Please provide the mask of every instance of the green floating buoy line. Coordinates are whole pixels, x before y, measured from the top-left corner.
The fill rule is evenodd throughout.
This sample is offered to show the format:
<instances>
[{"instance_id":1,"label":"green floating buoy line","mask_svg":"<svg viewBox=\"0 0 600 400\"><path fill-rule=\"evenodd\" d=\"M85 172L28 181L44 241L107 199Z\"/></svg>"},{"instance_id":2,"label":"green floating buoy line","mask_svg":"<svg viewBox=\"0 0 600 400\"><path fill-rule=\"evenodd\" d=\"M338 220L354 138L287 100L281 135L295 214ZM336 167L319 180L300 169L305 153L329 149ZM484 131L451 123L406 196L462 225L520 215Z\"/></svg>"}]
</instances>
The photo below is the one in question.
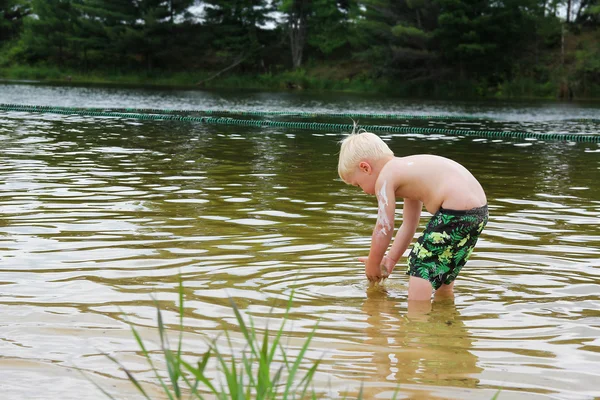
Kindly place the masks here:
<instances>
[{"instance_id":1,"label":"green floating buoy line","mask_svg":"<svg viewBox=\"0 0 600 400\"><path fill-rule=\"evenodd\" d=\"M353 124L341 124L310 122L299 122L260 120L252 120L236 119L228 117L194 116L178 115L175 111L160 114L152 113L148 108L146 112L129 111L141 109L123 109L119 112L115 111L108 112L106 108L59 107L12 104L0 104L0 110L10 111L52 113L70 115L129 118L145 120L155 120L193 122L197 122L205 124L224 125L302 129L317 131L325 131L350 132L355 128ZM453 129L423 127L411 127L384 125L357 125L356 128L372 132L414 134L435 134L455 136L471 136L506 139L531 139L553 141L568 141L577 142L600 143L600 135L547 133L516 131L500 131ZM208 115L223 113L223 111L209 110ZM342 116L337 114L320 114L320 116ZM349 114L345 116L358 116L358 114Z\"/></svg>"}]
</instances>

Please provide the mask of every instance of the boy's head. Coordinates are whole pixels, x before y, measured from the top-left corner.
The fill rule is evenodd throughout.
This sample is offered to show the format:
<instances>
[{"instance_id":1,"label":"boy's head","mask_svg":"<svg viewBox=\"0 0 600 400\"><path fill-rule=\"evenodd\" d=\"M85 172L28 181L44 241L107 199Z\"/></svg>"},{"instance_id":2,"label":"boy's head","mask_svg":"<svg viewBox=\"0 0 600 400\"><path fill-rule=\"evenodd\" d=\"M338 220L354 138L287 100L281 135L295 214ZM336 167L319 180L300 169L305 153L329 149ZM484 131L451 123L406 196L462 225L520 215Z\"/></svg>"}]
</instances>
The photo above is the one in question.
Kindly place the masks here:
<instances>
[{"instance_id":1,"label":"boy's head","mask_svg":"<svg viewBox=\"0 0 600 400\"><path fill-rule=\"evenodd\" d=\"M344 182L349 183L353 173L358 169L361 162L366 162L371 164L383 158L395 156L394 154L385 142L378 136L372 133L363 131L353 132L341 141L341 147L339 156L338 171L339 176Z\"/></svg>"}]
</instances>

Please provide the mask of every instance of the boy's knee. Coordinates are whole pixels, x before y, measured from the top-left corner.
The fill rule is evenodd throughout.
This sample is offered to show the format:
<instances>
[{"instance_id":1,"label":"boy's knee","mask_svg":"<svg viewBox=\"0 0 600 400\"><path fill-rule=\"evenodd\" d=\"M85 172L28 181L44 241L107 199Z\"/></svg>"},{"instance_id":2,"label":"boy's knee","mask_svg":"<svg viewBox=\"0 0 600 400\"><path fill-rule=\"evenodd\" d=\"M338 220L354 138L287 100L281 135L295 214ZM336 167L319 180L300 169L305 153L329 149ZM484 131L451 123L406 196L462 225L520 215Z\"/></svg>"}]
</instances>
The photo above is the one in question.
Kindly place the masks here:
<instances>
[{"instance_id":1,"label":"boy's knee","mask_svg":"<svg viewBox=\"0 0 600 400\"><path fill-rule=\"evenodd\" d=\"M422 300L427 300L431 299L431 295L433 290L433 286L428 280L415 276L410 276L409 281L408 296L408 300L413 300L417 301Z\"/></svg>"}]
</instances>

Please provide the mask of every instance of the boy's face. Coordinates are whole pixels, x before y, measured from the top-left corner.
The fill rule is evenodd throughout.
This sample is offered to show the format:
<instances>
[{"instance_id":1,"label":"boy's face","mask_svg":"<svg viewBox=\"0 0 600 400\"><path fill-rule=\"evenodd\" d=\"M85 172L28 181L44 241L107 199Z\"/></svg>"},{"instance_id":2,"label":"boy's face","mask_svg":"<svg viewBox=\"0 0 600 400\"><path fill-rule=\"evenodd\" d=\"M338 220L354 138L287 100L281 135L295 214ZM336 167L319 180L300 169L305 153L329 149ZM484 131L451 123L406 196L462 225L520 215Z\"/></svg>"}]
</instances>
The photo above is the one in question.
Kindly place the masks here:
<instances>
[{"instance_id":1,"label":"boy's face","mask_svg":"<svg viewBox=\"0 0 600 400\"><path fill-rule=\"evenodd\" d=\"M370 164L364 161L360 161L359 165L349 177L346 183L356 186L360 187L366 194L373 195L375 194L375 190L376 176L374 175Z\"/></svg>"}]
</instances>

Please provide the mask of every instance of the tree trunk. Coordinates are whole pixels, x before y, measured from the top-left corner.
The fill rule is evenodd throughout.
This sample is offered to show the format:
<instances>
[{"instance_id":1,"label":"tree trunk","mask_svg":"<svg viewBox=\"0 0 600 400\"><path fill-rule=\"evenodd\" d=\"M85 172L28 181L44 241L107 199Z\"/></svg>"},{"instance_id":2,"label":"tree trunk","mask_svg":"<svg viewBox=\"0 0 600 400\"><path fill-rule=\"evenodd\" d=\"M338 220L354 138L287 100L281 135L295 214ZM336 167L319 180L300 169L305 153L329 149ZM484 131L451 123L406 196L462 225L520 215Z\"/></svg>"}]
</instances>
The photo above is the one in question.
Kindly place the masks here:
<instances>
[{"instance_id":1,"label":"tree trunk","mask_svg":"<svg viewBox=\"0 0 600 400\"><path fill-rule=\"evenodd\" d=\"M290 44L292 55L292 61L294 69L298 68L302 65L304 46L305 48L308 27L307 25L308 19L307 10L310 6L310 1L302 0L295 0L291 10L289 12L288 21L288 25Z\"/></svg>"},{"instance_id":2,"label":"tree trunk","mask_svg":"<svg viewBox=\"0 0 600 400\"><path fill-rule=\"evenodd\" d=\"M289 24L290 43L292 54L292 60L294 69L298 68L302 65L303 52L305 44L307 27L306 26L306 19L304 15L301 15L296 18L291 20Z\"/></svg>"},{"instance_id":3,"label":"tree trunk","mask_svg":"<svg viewBox=\"0 0 600 400\"><path fill-rule=\"evenodd\" d=\"M585 10L588 5L589 1L587 0L582 0L580 3L578 10L576 14L575 22L579 22L581 18L582 14L581 14L583 10Z\"/></svg>"},{"instance_id":4,"label":"tree trunk","mask_svg":"<svg viewBox=\"0 0 600 400\"><path fill-rule=\"evenodd\" d=\"M546 10L547 0L543 0L542 5L542 15L540 16L545 17L546 15Z\"/></svg>"}]
</instances>

